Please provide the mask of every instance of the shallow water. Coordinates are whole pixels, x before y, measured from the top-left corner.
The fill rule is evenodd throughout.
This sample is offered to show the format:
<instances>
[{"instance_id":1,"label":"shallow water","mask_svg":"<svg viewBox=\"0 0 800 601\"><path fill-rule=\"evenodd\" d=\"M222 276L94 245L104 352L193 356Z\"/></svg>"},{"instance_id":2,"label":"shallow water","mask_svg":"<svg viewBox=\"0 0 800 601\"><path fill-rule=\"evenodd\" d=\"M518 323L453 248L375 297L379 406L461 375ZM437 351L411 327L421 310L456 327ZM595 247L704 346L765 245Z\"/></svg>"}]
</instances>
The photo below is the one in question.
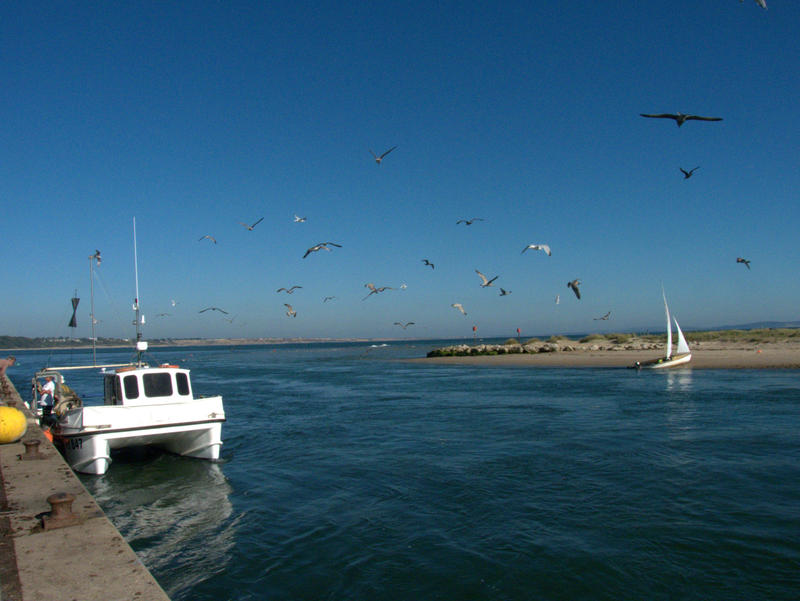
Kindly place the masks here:
<instances>
[{"instance_id":1,"label":"shallow water","mask_svg":"<svg viewBox=\"0 0 800 601\"><path fill-rule=\"evenodd\" d=\"M647 373L621 369L539 369L428 365L397 360L424 355L433 344L378 346L360 344L154 349L151 362L178 362L192 370L195 393L223 394L227 417L223 430L223 461L217 464L149 452L117 457L106 476L81 478L173 600L268 599L796 599L800 590L800 390L797 371L703 370ZM16 353L31 372L48 353ZM128 353L103 351L97 362L128 359ZM69 381L74 389L90 389L96 384L77 375Z\"/></svg>"}]
</instances>

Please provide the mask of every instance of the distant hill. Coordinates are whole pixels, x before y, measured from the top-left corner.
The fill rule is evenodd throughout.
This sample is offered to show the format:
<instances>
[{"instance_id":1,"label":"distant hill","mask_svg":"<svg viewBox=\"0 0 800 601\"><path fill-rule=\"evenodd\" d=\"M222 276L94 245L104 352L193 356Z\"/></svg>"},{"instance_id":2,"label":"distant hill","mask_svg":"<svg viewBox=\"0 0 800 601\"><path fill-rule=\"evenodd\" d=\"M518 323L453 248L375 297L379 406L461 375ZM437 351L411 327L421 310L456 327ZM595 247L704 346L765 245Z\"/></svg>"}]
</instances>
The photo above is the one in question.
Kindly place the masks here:
<instances>
[{"instance_id":1,"label":"distant hill","mask_svg":"<svg viewBox=\"0 0 800 601\"><path fill-rule=\"evenodd\" d=\"M800 321L763 321L744 324L719 326L711 329L712 330L746 330L775 328L800 328Z\"/></svg>"}]
</instances>

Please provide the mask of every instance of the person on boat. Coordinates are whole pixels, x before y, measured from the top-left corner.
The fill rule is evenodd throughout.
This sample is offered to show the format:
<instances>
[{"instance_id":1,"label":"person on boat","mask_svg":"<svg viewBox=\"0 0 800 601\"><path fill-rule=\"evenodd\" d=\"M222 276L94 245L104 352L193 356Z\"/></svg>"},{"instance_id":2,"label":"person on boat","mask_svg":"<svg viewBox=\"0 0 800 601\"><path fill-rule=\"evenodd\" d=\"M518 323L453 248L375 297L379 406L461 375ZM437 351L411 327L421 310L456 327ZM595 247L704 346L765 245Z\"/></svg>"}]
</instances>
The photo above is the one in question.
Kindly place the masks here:
<instances>
[{"instance_id":1,"label":"person on boat","mask_svg":"<svg viewBox=\"0 0 800 601\"><path fill-rule=\"evenodd\" d=\"M52 376L46 376L45 383L41 386L40 397L38 403L41 408L52 408L54 404L55 384Z\"/></svg>"}]
</instances>

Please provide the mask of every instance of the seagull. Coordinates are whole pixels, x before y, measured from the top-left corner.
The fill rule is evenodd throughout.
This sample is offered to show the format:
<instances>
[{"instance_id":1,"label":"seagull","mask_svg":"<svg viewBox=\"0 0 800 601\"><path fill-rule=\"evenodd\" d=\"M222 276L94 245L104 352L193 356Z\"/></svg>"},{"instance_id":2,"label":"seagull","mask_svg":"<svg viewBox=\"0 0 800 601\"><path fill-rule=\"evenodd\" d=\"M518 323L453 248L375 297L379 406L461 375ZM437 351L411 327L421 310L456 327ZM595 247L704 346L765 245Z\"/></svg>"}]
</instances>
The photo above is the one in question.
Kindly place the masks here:
<instances>
[{"instance_id":1,"label":"seagull","mask_svg":"<svg viewBox=\"0 0 800 601\"><path fill-rule=\"evenodd\" d=\"M478 274L482 281L481 287L488 287L493 285L492 283L500 276L494 276L493 278L489 279L482 273L476 269L476 273Z\"/></svg>"},{"instance_id":2,"label":"seagull","mask_svg":"<svg viewBox=\"0 0 800 601\"><path fill-rule=\"evenodd\" d=\"M307 217L301 217L295 214L294 217L294 222L297 223L302 223L307 221Z\"/></svg>"},{"instance_id":3,"label":"seagull","mask_svg":"<svg viewBox=\"0 0 800 601\"><path fill-rule=\"evenodd\" d=\"M173 315L170 313L160 313L156 315L157 319L159 317L164 317Z\"/></svg>"},{"instance_id":4,"label":"seagull","mask_svg":"<svg viewBox=\"0 0 800 601\"><path fill-rule=\"evenodd\" d=\"M536 250L541 250L545 252L548 256L552 255L550 247L546 244L530 244L523 248L522 253L523 253L529 249Z\"/></svg>"},{"instance_id":5,"label":"seagull","mask_svg":"<svg viewBox=\"0 0 800 601\"><path fill-rule=\"evenodd\" d=\"M500 296L504 296L510 294L511 292L512 291L507 291L501 287L500 290Z\"/></svg>"},{"instance_id":6,"label":"seagull","mask_svg":"<svg viewBox=\"0 0 800 601\"><path fill-rule=\"evenodd\" d=\"M556 295L555 300L555 304L560 304L560 295Z\"/></svg>"},{"instance_id":7,"label":"seagull","mask_svg":"<svg viewBox=\"0 0 800 601\"><path fill-rule=\"evenodd\" d=\"M257 225L262 221L263 221L264 217L262 217L255 222L251 225L249 225L245 223L239 222L242 225L249 231L252 231L255 227Z\"/></svg>"},{"instance_id":8,"label":"seagull","mask_svg":"<svg viewBox=\"0 0 800 601\"><path fill-rule=\"evenodd\" d=\"M576 279L572 281L567 283L567 287L571 288L579 300L581 297L580 292L578 287L580 284L580 280Z\"/></svg>"},{"instance_id":9,"label":"seagull","mask_svg":"<svg viewBox=\"0 0 800 601\"><path fill-rule=\"evenodd\" d=\"M463 223L468 226L473 224L476 221L484 221L484 219L480 218L473 218L469 220L465 219L461 219L456 222L458 224Z\"/></svg>"},{"instance_id":10,"label":"seagull","mask_svg":"<svg viewBox=\"0 0 800 601\"><path fill-rule=\"evenodd\" d=\"M423 259L422 262L423 262L425 266L429 266L433 269L435 269L435 267L433 263L432 263L427 259Z\"/></svg>"},{"instance_id":11,"label":"seagull","mask_svg":"<svg viewBox=\"0 0 800 601\"><path fill-rule=\"evenodd\" d=\"M318 251L322 249L329 251L331 250L328 245L336 247L341 249L341 245L331 242L322 242L324 243L319 243L313 246L307 250L303 257L306 258L310 253Z\"/></svg>"},{"instance_id":12,"label":"seagull","mask_svg":"<svg viewBox=\"0 0 800 601\"><path fill-rule=\"evenodd\" d=\"M89 257L90 260L95 259L98 266L101 264L101 253L100 251L96 249L95 253Z\"/></svg>"},{"instance_id":13,"label":"seagull","mask_svg":"<svg viewBox=\"0 0 800 601\"><path fill-rule=\"evenodd\" d=\"M303 287L301 286L294 285L289 288L282 287L276 290L276 292L279 292L284 291L288 294L292 294L295 289L298 289Z\"/></svg>"},{"instance_id":14,"label":"seagull","mask_svg":"<svg viewBox=\"0 0 800 601\"><path fill-rule=\"evenodd\" d=\"M323 299L323 303L327 302L328 300L332 300L336 298L335 296L325 296Z\"/></svg>"},{"instance_id":15,"label":"seagull","mask_svg":"<svg viewBox=\"0 0 800 601\"><path fill-rule=\"evenodd\" d=\"M217 244L217 242L215 238L209 235L204 235L197 241L203 241L201 240L207 239L211 240L214 244Z\"/></svg>"},{"instance_id":16,"label":"seagull","mask_svg":"<svg viewBox=\"0 0 800 601\"><path fill-rule=\"evenodd\" d=\"M699 166L688 171L683 169L679 167L680 171L684 174L684 179L687 179L691 177L694 172L698 169L699 169Z\"/></svg>"},{"instance_id":17,"label":"seagull","mask_svg":"<svg viewBox=\"0 0 800 601\"><path fill-rule=\"evenodd\" d=\"M460 311L462 314L466 316L467 314L462 305L463 304L458 303L454 303L450 305Z\"/></svg>"},{"instance_id":18,"label":"seagull","mask_svg":"<svg viewBox=\"0 0 800 601\"><path fill-rule=\"evenodd\" d=\"M366 296L361 300L366 300L370 295L379 293L384 291L388 289L394 289L387 286L376 288L373 283L368 283L364 286L370 290L367 296Z\"/></svg>"},{"instance_id":19,"label":"seagull","mask_svg":"<svg viewBox=\"0 0 800 601\"><path fill-rule=\"evenodd\" d=\"M174 307L179 303L176 300L172 299L171 298L171 302L170 300L172 306Z\"/></svg>"},{"instance_id":20,"label":"seagull","mask_svg":"<svg viewBox=\"0 0 800 601\"><path fill-rule=\"evenodd\" d=\"M377 164L380 164L386 155L387 155L395 149L398 147L394 146L379 156L377 155L370 149L370 152L373 156Z\"/></svg>"},{"instance_id":21,"label":"seagull","mask_svg":"<svg viewBox=\"0 0 800 601\"><path fill-rule=\"evenodd\" d=\"M717 117L707 117L683 114L684 113L668 114L640 114L641 116L651 118L665 118L674 119L679 127L683 125L684 122L690 120L713 121L721 121L724 119Z\"/></svg>"},{"instance_id":22,"label":"seagull","mask_svg":"<svg viewBox=\"0 0 800 601\"><path fill-rule=\"evenodd\" d=\"M211 310L220 312L227 315L229 314L228 312L221 309L217 307L211 306L213 307L208 307L201 310L197 313L202 313Z\"/></svg>"},{"instance_id":23,"label":"seagull","mask_svg":"<svg viewBox=\"0 0 800 601\"><path fill-rule=\"evenodd\" d=\"M601 317L593 318L595 320L607 320L610 318L611 312L612 311L610 311L605 314L605 315Z\"/></svg>"},{"instance_id":24,"label":"seagull","mask_svg":"<svg viewBox=\"0 0 800 601\"><path fill-rule=\"evenodd\" d=\"M745 264L749 271L750 267L750 262L752 261L739 257L737 257L736 262Z\"/></svg>"},{"instance_id":25,"label":"seagull","mask_svg":"<svg viewBox=\"0 0 800 601\"><path fill-rule=\"evenodd\" d=\"M401 327L405 330L407 327L411 325L415 325L415 322L408 322L405 324L400 323L402 322L394 322L395 323L392 325L397 325Z\"/></svg>"},{"instance_id":26,"label":"seagull","mask_svg":"<svg viewBox=\"0 0 800 601\"><path fill-rule=\"evenodd\" d=\"M290 317L296 317L297 312L296 312L290 304L284 303L284 306L288 308L287 309L286 315Z\"/></svg>"},{"instance_id":27,"label":"seagull","mask_svg":"<svg viewBox=\"0 0 800 601\"><path fill-rule=\"evenodd\" d=\"M767 7L766 0L755 0L755 1L761 8L766 9L767 9ZM745 0L740 0L740 2L743 2Z\"/></svg>"}]
</instances>

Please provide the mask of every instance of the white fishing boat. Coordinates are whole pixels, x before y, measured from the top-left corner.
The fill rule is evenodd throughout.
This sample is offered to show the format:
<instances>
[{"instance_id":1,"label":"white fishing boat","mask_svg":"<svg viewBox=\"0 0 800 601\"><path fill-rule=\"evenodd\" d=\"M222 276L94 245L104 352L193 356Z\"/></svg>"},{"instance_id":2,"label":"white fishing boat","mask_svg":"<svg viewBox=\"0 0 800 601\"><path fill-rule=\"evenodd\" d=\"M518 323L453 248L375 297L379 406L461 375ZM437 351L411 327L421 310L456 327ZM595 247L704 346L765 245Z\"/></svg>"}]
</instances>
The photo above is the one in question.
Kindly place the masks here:
<instances>
[{"instance_id":1,"label":"white fishing boat","mask_svg":"<svg viewBox=\"0 0 800 601\"><path fill-rule=\"evenodd\" d=\"M34 375L32 409L40 405L42 384L50 377L54 385L55 404L50 415L44 415L43 422L50 424L53 439L60 447L69 465L76 471L89 474L103 474L110 468L112 450L128 447L151 445L179 455L218 461L222 443L221 430L225 415L221 396L194 396L189 370L176 365L162 364L150 367L141 357L147 349L147 342L141 339L140 325L145 319L140 315L137 272L136 297L133 304L137 334L135 362L126 364L44 368ZM103 405L85 405L64 383L63 372L75 369L91 369L99 372L103 380Z\"/></svg>"},{"instance_id":2,"label":"white fishing boat","mask_svg":"<svg viewBox=\"0 0 800 601\"><path fill-rule=\"evenodd\" d=\"M690 349L677 320L673 316L671 318L665 294L662 288L662 295L664 302L667 326L667 339L665 356L660 358L641 362L636 362L632 367L639 369L659 369L684 365L690 362L692 357ZM677 331L677 346L674 354L672 347L672 322L673 320Z\"/></svg>"}]
</instances>

